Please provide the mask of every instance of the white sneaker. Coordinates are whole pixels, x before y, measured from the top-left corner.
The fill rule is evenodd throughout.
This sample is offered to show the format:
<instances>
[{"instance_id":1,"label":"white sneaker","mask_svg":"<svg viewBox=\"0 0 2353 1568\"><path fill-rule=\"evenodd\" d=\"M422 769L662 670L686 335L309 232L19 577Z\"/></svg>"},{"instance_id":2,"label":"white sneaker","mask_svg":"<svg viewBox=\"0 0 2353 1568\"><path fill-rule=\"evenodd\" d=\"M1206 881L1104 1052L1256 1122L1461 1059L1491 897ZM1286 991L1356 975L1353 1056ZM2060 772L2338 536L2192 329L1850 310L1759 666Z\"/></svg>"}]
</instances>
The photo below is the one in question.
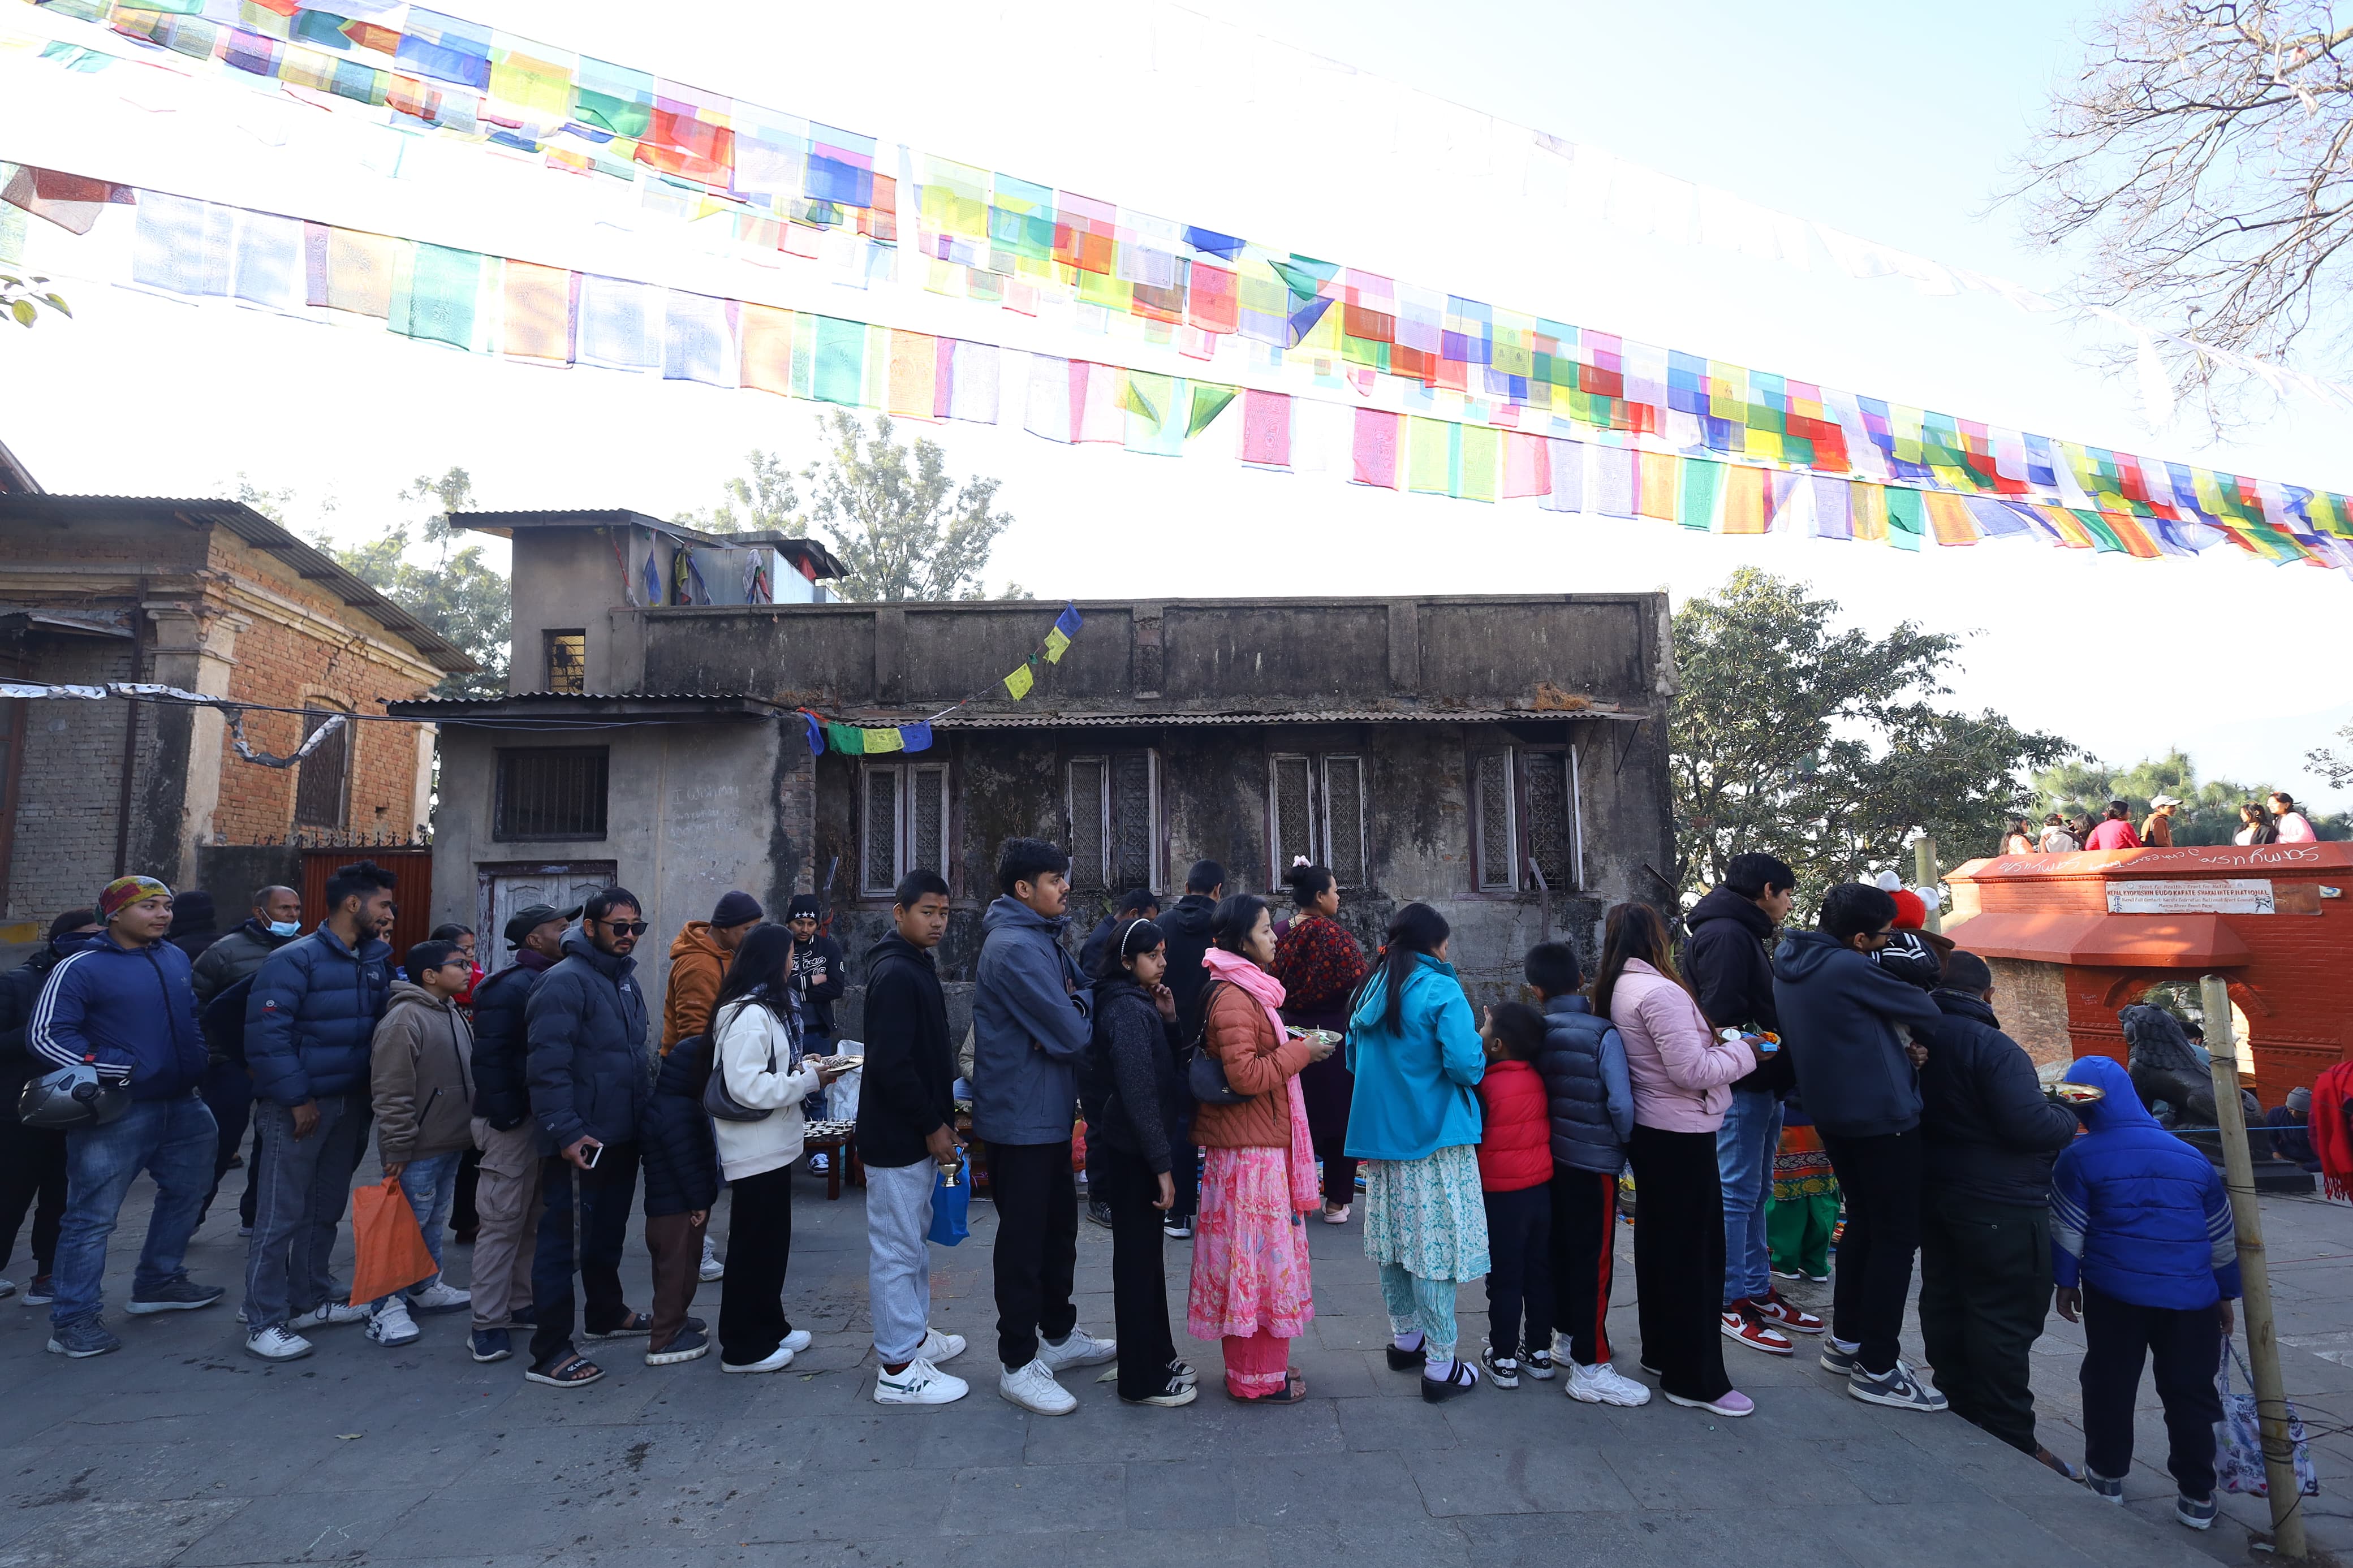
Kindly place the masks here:
<instances>
[{"instance_id":1,"label":"white sneaker","mask_svg":"<svg viewBox=\"0 0 2353 1568\"><path fill-rule=\"evenodd\" d=\"M248 1352L262 1359L277 1362L290 1361L311 1355L313 1348L310 1342L283 1325L274 1325L246 1336L245 1348Z\"/></svg>"},{"instance_id":2,"label":"white sneaker","mask_svg":"<svg viewBox=\"0 0 2353 1568\"><path fill-rule=\"evenodd\" d=\"M0 1277L0 1300L15 1296L18 1288L16 1282Z\"/></svg>"},{"instance_id":3,"label":"white sneaker","mask_svg":"<svg viewBox=\"0 0 2353 1568\"><path fill-rule=\"evenodd\" d=\"M723 1279L725 1271L723 1263L717 1256L712 1240L706 1236L703 1241L702 1258L699 1268L699 1279L703 1282L715 1282Z\"/></svg>"},{"instance_id":4,"label":"white sneaker","mask_svg":"<svg viewBox=\"0 0 2353 1568\"><path fill-rule=\"evenodd\" d=\"M1580 1402L1626 1407L1637 1407L1647 1404L1652 1395L1651 1388L1620 1373L1608 1362L1590 1366L1570 1363L1565 1391L1568 1396Z\"/></svg>"},{"instance_id":5,"label":"white sneaker","mask_svg":"<svg viewBox=\"0 0 2353 1568\"><path fill-rule=\"evenodd\" d=\"M420 1331L411 1317L406 1304L396 1296L368 1316L366 1337L372 1342L389 1348L410 1343L419 1337Z\"/></svg>"},{"instance_id":6,"label":"white sneaker","mask_svg":"<svg viewBox=\"0 0 2353 1568\"><path fill-rule=\"evenodd\" d=\"M411 1290L406 1297L406 1303L412 1310L430 1314L457 1310L470 1306L470 1292L452 1287L443 1280L437 1280L424 1290Z\"/></svg>"},{"instance_id":7,"label":"white sneaker","mask_svg":"<svg viewBox=\"0 0 2353 1568\"><path fill-rule=\"evenodd\" d=\"M1052 1416L1070 1415L1079 1407L1077 1398L1058 1384L1041 1356L1017 1369L1001 1370L998 1389L1001 1397L1033 1413Z\"/></svg>"},{"instance_id":8,"label":"white sneaker","mask_svg":"<svg viewBox=\"0 0 2353 1568\"><path fill-rule=\"evenodd\" d=\"M298 1314L291 1321L296 1328L304 1329L356 1324L369 1321L370 1309L365 1306L355 1306L344 1301L330 1300L312 1310Z\"/></svg>"},{"instance_id":9,"label":"white sneaker","mask_svg":"<svg viewBox=\"0 0 2353 1568\"><path fill-rule=\"evenodd\" d=\"M723 1361L720 1367L723 1373L749 1374L766 1373L780 1371L791 1364L795 1355L795 1350L787 1344L782 1344L776 1351L762 1360L752 1363L733 1363Z\"/></svg>"},{"instance_id":10,"label":"white sneaker","mask_svg":"<svg viewBox=\"0 0 2353 1568\"><path fill-rule=\"evenodd\" d=\"M1082 1330L1075 1329L1060 1345L1040 1339L1037 1358L1050 1373L1069 1368L1104 1364L1116 1359L1116 1341L1098 1340Z\"/></svg>"},{"instance_id":11,"label":"white sneaker","mask_svg":"<svg viewBox=\"0 0 2353 1568\"><path fill-rule=\"evenodd\" d=\"M877 1404L931 1405L950 1404L965 1396L969 1390L967 1382L939 1371L920 1354L896 1374L879 1370L873 1397Z\"/></svg>"},{"instance_id":12,"label":"white sneaker","mask_svg":"<svg viewBox=\"0 0 2353 1568\"><path fill-rule=\"evenodd\" d=\"M812 1344L812 1336L809 1331L803 1329L796 1329L789 1331L779 1343L781 1349L796 1353L805 1351Z\"/></svg>"},{"instance_id":13,"label":"white sneaker","mask_svg":"<svg viewBox=\"0 0 2353 1568\"><path fill-rule=\"evenodd\" d=\"M823 1152L816 1152L809 1155L807 1163L807 1168L811 1173L820 1174L828 1173L830 1167L829 1156Z\"/></svg>"},{"instance_id":14,"label":"white sneaker","mask_svg":"<svg viewBox=\"0 0 2353 1568\"><path fill-rule=\"evenodd\" d=\"M919 1358L936 1366L963 1353L968 1346L965 1336L943 1332L927 1327L925 1338L916 1353Z\"/></svg>"}]
</instances>

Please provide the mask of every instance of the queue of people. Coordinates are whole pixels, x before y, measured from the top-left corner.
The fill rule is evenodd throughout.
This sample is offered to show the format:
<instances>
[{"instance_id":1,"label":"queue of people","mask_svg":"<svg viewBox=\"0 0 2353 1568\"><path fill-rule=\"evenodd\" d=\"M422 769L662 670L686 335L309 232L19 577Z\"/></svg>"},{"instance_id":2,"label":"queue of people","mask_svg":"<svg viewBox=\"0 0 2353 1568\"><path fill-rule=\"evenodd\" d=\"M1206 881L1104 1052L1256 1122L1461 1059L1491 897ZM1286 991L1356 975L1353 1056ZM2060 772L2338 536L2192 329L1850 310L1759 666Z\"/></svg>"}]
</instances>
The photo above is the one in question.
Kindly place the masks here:
<instances>
[{"instance_id":1,"label":"queue of people","mask_svg":"<svg viewBox=\"0 0 2353 1568\"><path fill-rule=\"evenodd\" d=\"M2002 839L2003 855L2073 853L2076 851L2173 847L2185 801L2162 792L2150 798L2150 808L2136 827L2130 804L2123 799L2109 800L2096 822L2087 816L2068 816L2055 811L2046 814L2039 828L2027 817L2015 817ZM2238 807L2239 825L2232 841L2238 846L2316 842L2319 835L2289 793L2274 791L2260 798L2248 800Z\"/></svg>"},{"instance_id":2,"label":"queue of people","mask_svg":"<svg viewBox=\"0 0 2353 1568\"><path fill-rule=\"evenodd\" d=\"M2026 1360L2051 1303L2085 1321L2086 1482L2112 1499L2130 1454L2132 1394L2144 1352L2156 1352L2184 1523L2211 1521L2211 1379L2237 1288L2228 1210L2209 1164L2150 1122L2115 1063L2087 1058L2067 1080L2108 1094L2075 1110L2052 1100L1999 1022L1989 965L1924 931L1918 898L1861 883L1831 888L1811 929L1787 929L1798 877L1771 855L1742 854L1691 914L1680 957L1659 910L1633 902L1609 910L1589 983L1572 946L1546 942L1525 955L1525 1002L1472 1009L1435 908L1398 906L1371 956L1345 929L1332 873L1295 865L1287 919L1202 861L1166 919L1133 899L1071 956L1069 858L1047 841L1006 843L982 925L968 1064L957 1060L935 957L950 912L945 880L916 870L893 891L891 931L866 956L865 1057L833 1057L830 1010L847 965L807 899L779 925L738 890L678 935L658 1034L633 954L650 924L627 889L518 910L502 931L511 960L485 982L459 927L391 953L392 876L365 860L336 870L308 934L293 891L266 888L235 932L182 931L173 890L149 877L118 878L0 986L0 1049L16 1048L24 1111L5 1140L6 1245L33 1214L34 1300L50 1307L50 1351L80 1359L117 1350L100 1286L116 1213L142 1171L157 1189L127 1313L205 1310L227 1293L187 1274L185 1247L225 1170L245 1159L254 1203L239 1321L250 1354L289 1362L341 1325L384 1347L416 1342L419 1318L467 1310L474 1361L508 1360L527 1328L526 1379L556 1389L592 1385L617 1341L661 1367L718 1352L723 1373L776 1373L812 1342L786 1314L795 1168L813 1100L853 1065L864 1068L855 1132L866 1175L876 1401L928 1406L965 1397L970 1384L944 1369L967 1344L930 1323L928 1244L935 1194L984 1159L997 1220L993 1261L999 1395L1044 1416L1077 1408L1062 1373L1115 1361L1124 1402L1181 1408L1200 1394L1169 1321L1166 1241L1192 1237L1185 1327L1220 1346L1226 1394L1244 1405L1297 1404L1308 1385L1291 1352L1315 1313L1308 1220L1360 1226L1390 1320L1386 1361L1433 1403L1558 1378L1575 1401L1633 1408L1652 1390L1617 1367L1608 1321L1621 1173L1633 1176L1641 1367L1669 1404L1746 1416L1725 1345L1788 1357L1805 1338L1856 1400L1922 1414L1950 1409L2073 1478L2036 1435ZM432 1272L374 1301L351 1300L330 1262L369 1139L422 1234ZM1074 1131L1083 1107L1092 1183L1112 1227L1114 1338L1078 1322ZM476 1171L468 1288L442 1278L443 1245L469 1156ZM654 1294L633 1308L619 1273L639 1188ZM1785 1299L1774 1279L1831 1275L1828 1322ZM1927 1379L1901 1342L1916 1256ZM1485 1342L1465 1344L1457 1292L1485 1281ZM690 1309L714 1270L723 1279L715 1331ZM732 1206L724 1263L707 1246L722 1194ZM969 1136L957 1130L957 1079L971 1089Z\"/></svg>"}]
</instances>

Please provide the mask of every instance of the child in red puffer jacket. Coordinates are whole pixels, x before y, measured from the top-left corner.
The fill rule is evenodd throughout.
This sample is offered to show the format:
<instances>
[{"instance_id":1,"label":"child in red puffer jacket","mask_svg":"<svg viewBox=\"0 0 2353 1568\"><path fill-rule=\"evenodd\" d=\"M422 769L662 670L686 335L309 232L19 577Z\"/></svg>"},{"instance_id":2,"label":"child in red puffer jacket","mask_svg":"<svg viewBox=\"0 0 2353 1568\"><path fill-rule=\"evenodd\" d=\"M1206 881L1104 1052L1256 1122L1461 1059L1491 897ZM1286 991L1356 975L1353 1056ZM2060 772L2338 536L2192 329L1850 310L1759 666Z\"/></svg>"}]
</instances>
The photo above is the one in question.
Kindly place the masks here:
<instances>
[{"instance_id":1,"label":"child in red puffer jacket","mask_svg":"<svg viewBox=\"0 0 2353 1568\"><path fill-rule=\"evenodd\" d=\"M1481 1362L1494 1387L1517 1388L1523 1373L1549 1380L1555 1300L1549 1263L1551 1150L1547 1097L1543 1079L1534 1064L1545 1046L1545 1020L1540 1011L1521 1002L1488 1007L1481 1029L1489 1066L1478 1087L1482 1110L1482 1132L1477 1153L1488 1226L1491 1265L1486 1282L1492 1331Z\"/></svg>"}]
</instances>

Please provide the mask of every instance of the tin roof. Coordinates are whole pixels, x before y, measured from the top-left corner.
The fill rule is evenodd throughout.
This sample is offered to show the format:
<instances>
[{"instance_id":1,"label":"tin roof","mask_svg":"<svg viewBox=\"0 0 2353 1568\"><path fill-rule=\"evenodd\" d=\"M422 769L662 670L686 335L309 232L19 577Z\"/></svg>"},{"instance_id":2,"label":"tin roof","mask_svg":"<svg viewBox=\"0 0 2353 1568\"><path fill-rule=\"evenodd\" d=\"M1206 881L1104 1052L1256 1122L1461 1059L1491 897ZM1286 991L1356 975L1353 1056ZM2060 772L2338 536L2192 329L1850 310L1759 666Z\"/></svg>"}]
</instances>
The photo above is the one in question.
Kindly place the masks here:
<instances>
[{"instance_id":1,"label":"tin roof","mask_svg":"<svg viewBox=\"0 0 2353 1568\"><path fill-rule=\"evenodd\" d=\"M1137 709L1115 712L964 710L933 721L935 728L970 730L1256 726L1299 724L1419 722L1430 723L1485 723L1546 721L1640 721L1651 716L1645 711L1598 707L1585 710L1457 709L1400 706L1393 708L1305 708L1287 710L1222 710ZM906 723L907 716L901 714L886 719L860 716L849 722Z\"/></svg>"},{"instance_id":2,"label":"tin roof","mask_svg":"<svg viewBox=\"0 0 2353 1568\"><path fill-rule=\"evenodd\" d=\"M457 512L446 514L449 525L511 538L516 529L578 527L638 527L677 537L707 548L738 548L766 543L795 561L808 559L819 579L844 577L847 570L820 541L769 530L722 535L624 509L530 509L512 510Z\"/></svg>"},{"instance_id":3,"label":"tin roof","mask_svg":"<svg viewBox=\"0 0 2353 1568\"><path fill-rule=\"evenodd\" d=\"M741 693L565 693L540 691L476 699L421 699L387 703L391 716L428 721L448 725L512 729L592 729L621 724L767 720L790 711L769 700Z\"/></svg>"},{"instance_id":4,"label":"tin roof","mask_svg":"<svg viewBox=\"0 0 2353 1568\"><path fill-rule=\"evenodd\" d=\"M21 518L36 521L68 522L79 517L113 513L154 514L151 521L169 520L223 527L253 547L283 560L304 579L321 584L348 606L360 610L414 646L428 663L448 673L469 672L480 667L468 654L317 548L242 502L218 499L153 498L111 496L0 493L0 519Z\"/></svg>"}]
</instances>

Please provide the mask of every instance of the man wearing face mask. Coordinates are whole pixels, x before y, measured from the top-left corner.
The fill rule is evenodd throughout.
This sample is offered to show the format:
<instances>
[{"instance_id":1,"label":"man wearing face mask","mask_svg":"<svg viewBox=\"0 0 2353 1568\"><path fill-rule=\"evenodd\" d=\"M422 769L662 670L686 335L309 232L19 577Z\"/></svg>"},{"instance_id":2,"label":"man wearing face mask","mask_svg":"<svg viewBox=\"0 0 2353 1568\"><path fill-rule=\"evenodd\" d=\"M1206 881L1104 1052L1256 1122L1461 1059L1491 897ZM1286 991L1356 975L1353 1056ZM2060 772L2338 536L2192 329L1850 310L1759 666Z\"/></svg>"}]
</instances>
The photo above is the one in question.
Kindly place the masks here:
<instances>
[{"instance_id":1,"label":"man wearing face mask","mask_svg":"<svg viewBox=\"0 0 2353 1568\"><path fill-rule=\"evenodd\" d=\"M301 935L301 900L297 889L272 885L255 891L250 918L206 947L195 963L192 980L199 1013L226 990L255 973L271 953ZM243 1065L231 1058L227 1044L206 1031L208 1068L199 1091L220 1128L214 1178L198 1217L199 1226L251 1123L252 1078ZM240 1206L241 1232L251 1231L259 1182L260 1142L257 1135L247 1162L248 1178Z\"/></svg>"}]
</instances>

